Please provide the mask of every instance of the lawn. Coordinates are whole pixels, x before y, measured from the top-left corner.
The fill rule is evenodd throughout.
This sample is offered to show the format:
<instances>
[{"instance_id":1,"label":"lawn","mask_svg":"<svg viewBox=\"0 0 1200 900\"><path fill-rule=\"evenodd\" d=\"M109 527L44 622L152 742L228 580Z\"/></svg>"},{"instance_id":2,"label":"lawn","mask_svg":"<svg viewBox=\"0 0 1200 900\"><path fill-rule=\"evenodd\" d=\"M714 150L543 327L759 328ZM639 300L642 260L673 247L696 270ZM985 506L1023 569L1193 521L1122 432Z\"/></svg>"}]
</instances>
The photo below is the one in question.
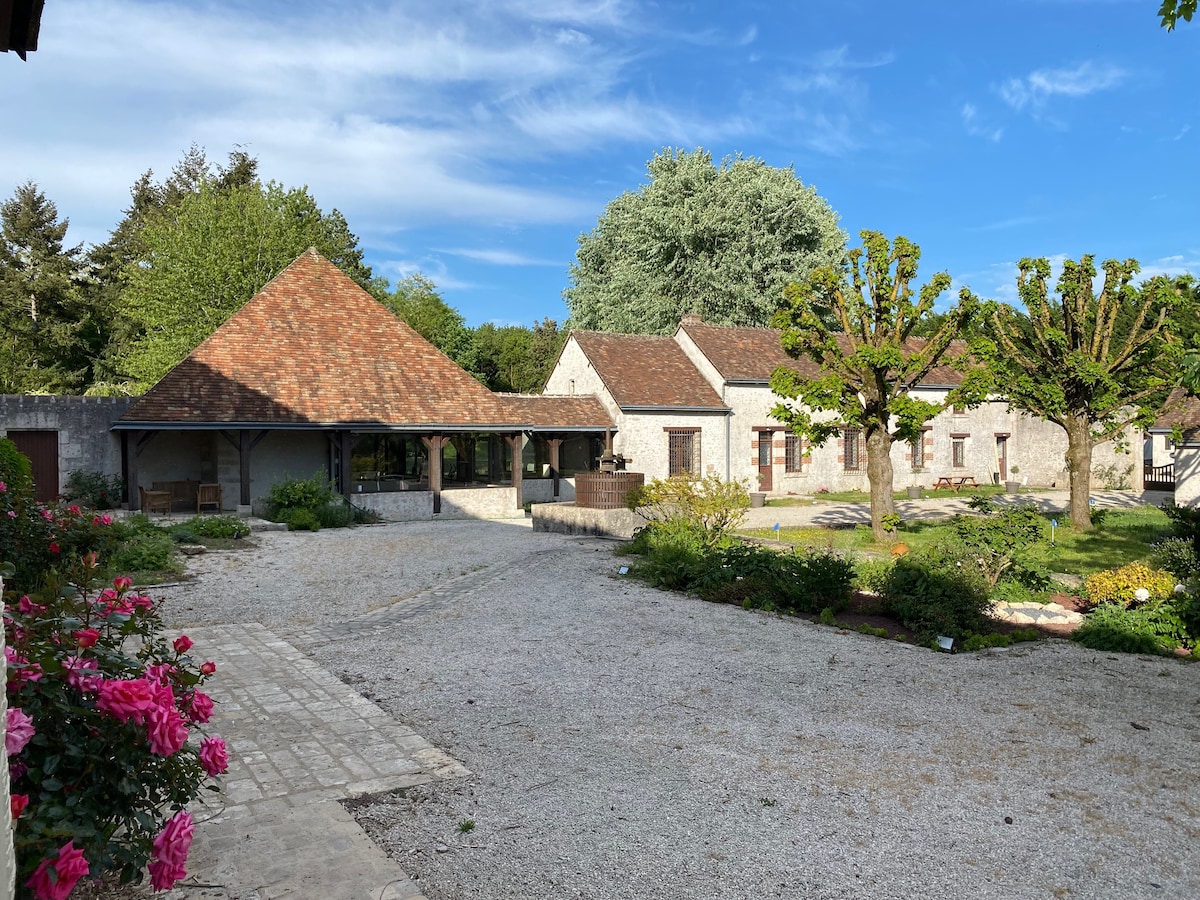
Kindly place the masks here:
<instances>
[{"instance_id":1,"label":"lawn","mask_svg":"<svg viewBox=\"0 0 1200 900\"><path fill-rule=\"evenodd\" d=\"M1045 540L1031 556L1051 571L1082 575L1120 566L1130 562L1148 560L1153 542L1171 535L1170 523L1162 511L1151 506L1139 509L1106 511L1099 527L1088 533L1076 533L1061 519L1051 544L1051 517L1045 517ZM774 539L788 545L882 554L889 553L895 543L900 542L915 550L954 535L953 525L943 522L912 521L902 525L895 540L882 544L875 542L869 526L861 525L851 528L830 528L814 526L783 527L777 532L771 529L752 529L740 533L757 538Z\"/></svg>"},{"instance_id":2,"label":"lawn","mask_svg":"<svg viewBox=\"0 0 1200 900\"><path fill-rule=\"evenodd\" d=\"M855 502L866 503L870 501L869 492L854 490L819 493L812 495L768 499L765 504L770 507L810 506L817 502ZM976 495L993 496L1006 493L1004 486L983 485L976 487L972 487L959 492L946 488L934 490L927 486L923 486L922 499L948 499L958 497L967 497ZM893 498L898 501L909 501L906 490L893 492Z\"/></svg>"}]
</instances>

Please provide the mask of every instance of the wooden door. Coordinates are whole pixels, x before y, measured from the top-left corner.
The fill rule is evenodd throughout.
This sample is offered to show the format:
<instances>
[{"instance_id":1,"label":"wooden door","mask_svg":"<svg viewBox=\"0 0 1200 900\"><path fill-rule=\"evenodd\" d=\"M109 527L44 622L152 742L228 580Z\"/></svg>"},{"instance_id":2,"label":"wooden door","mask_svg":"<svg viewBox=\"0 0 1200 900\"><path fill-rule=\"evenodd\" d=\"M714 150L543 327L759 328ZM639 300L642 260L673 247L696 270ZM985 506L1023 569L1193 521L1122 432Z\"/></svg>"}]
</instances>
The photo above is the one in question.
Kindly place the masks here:
<instances>
[{"instance_id":1,"label":"wooden door","mask_svg":"<svg viewBox=\"0 0 1200 900\"><path fill-rule=\"evenodd\" d=\"M19 451L31 460L36 501L40 503L49 503L55 500L59 492L58 443L58 432L54 430L46 431L9 431L7 437L12 441Z\"/></svg>"},{"instance_id":2,"label":"wooden door","mask_svg":"<svg viewBox=\"0 0 1200 900\"><path fill-rule=\"evenodd\" d=\"M1007 436L996 436L996 453L998 465L999 479L1002 483L1008 480L1007 453Z\"/></svg>"},{"instance_id":3,"label":"wooden door","mask_svg":"<svg viewBox=\"0 0 1200 900\"><path fill-rule=\"evenodd\" d=\"M762 430L757 432L758 440L758 462L759 484L757 490L761 492L770 492L773 486L772 479L773 470L772 455L773 432Z\"/></svg>"}]
</instances>

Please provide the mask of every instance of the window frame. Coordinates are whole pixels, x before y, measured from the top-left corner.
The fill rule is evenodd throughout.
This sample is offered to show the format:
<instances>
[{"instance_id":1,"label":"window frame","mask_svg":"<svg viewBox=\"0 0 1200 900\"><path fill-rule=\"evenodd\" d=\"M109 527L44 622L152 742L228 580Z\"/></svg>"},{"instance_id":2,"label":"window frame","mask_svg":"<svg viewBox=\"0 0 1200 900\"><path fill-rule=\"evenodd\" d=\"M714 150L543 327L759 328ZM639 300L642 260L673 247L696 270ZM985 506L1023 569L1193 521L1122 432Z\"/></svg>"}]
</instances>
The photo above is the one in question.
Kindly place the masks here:
<instances>
[{"instance_id":1,"label":"window frame","mask_svg":"<svg viewBox=\"0 0 1200 900\"><path fill-rule=\"evenodd\" d=\"M663 427L667 437L667 467L668 477L682 477L699 478L702 472L701 461L701 429L697 427ZM676 464L684 462L691 464L686 468Z\"/></svg>"},{"instance_id":2,"label":"window frame","mask_svg":"<svg viewBox=\"0 0 1200 900\"><path fill-rule=\"evenodd\" d=\"M803 439L801 435L789 430L785 434L784 463L785 474L798 474L803 472Z\"/></svg>"},{"instance_id":3,"label":"window frame","mask_svg":"<svg viewBox=\"0 0 1200 900\"><path fill-rule=\"evenodd\" d=\"M862 428L844 428L843 433L843 469L847 472L862 472L866 470L866 450Z\"/></svg>"}]
</instances>

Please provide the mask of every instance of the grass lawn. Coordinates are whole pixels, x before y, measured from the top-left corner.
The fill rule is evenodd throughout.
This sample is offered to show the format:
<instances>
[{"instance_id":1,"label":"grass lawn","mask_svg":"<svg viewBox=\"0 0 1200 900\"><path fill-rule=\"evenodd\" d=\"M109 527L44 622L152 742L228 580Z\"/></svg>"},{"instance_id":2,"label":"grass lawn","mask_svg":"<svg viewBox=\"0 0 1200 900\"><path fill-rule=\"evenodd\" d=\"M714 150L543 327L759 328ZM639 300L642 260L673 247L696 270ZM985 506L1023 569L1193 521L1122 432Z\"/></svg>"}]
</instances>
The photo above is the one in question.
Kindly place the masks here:
<instances>
[{"instance_id":1,"label":"grass lawn","mask_svg":"<svg viewBox=\"0 0 1200 900\"><path fill-rule=\"evenodd\" d=\"M868 491L845 491L821 493L808 496L769 499L765 502L768 507L810 506L815 502L854 502L867 503L871 499ZM923 486L922 498L951 498L960 497L967 498L974 495L991 496L1005 493L1004 486L983 485L978 487L968 488L958 492L948 488L934 490L927 486ZM909 499L905 490L893 492L893 499L905 501Z\"/></svg>"},{"instance_id":2,"label":"grass lawn","mask_svg":"<svg viewBox=\"0 0 1200 900\"><path fill-rule=\"evenodd\" d=\"M1060 518L1060 528L1055 529L1055 543L1050 544L1051 520L1045 517L1045 540L1031 556L1052 571L1083 575L1150 558L1151 543L1171 535L1170 523L1162 511L1152 506L1138 509L1107 511L1101 526L1088 533L1076 533ZM815 526L783 527L777 532L770 529L755 529L741 532L750 536L777 540L795 546L862 552L889 553L894 542L881 544L874 541L869 526L860 525L853 528L838 529ZM896 537L913 551L954 534L953 526L947 523L914 521L902 525Z\"/></svg>"}]
</instances>

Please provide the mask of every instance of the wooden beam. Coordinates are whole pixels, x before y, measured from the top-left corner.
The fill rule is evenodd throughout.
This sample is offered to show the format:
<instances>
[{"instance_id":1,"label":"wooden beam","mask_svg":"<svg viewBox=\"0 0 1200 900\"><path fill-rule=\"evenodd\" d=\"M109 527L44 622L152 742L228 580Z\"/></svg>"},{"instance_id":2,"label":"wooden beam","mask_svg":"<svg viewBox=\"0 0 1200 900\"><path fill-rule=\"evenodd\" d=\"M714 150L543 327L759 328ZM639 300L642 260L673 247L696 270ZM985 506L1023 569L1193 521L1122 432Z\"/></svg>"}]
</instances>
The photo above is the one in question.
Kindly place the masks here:
<instances>
[{"instance_id":1,"label":"wooden beam","mask_svg":"<svg viewBox=\"0 0 1200 900\"><path fill-rule=\"evenodd\" d=\"M524 434L518 434L504 437L512 451L512 481L516 498L516 508L523 509L523 470L522 453L524 438Z\"/></svg>"},{"instance_id":2,"label":"wooden beam","mask_svg":"<svg viewBox=\"0 0 1200 900\"><path fill-rule=\"evenodd\" d=\"M421 436L421 440L428 450L429 454L429 477L430 489L433 494L433 514L441 514L442 468L442 450L449 441L449 438L439 435Z\"/></svg>"},{"instance_id":3,"label":"wooden beam","mask_svg":"<svg viewBox=\"0 0 1200 900\"><path fill-rule=\"evenodd\" d=\"M549 448L549 459L550 471L552 482L552 495L555 500L559 500L560 494L560 449L563 442L563 438L547 438L546 442Z\"/></svg>"},{"instance_id":4,"label":"wooden beam","mask_svg":"<svg viewBox=\"0 0 1200 900\"><path fill-rule=\"evenodd\" d=\"M256 441L252 442L250 430L239 430L238 437L240 487L239 504L243 506L249 506L251 502L250 492L251 488L250 470L251 452Z\"/></svg>"}]
</instances>

